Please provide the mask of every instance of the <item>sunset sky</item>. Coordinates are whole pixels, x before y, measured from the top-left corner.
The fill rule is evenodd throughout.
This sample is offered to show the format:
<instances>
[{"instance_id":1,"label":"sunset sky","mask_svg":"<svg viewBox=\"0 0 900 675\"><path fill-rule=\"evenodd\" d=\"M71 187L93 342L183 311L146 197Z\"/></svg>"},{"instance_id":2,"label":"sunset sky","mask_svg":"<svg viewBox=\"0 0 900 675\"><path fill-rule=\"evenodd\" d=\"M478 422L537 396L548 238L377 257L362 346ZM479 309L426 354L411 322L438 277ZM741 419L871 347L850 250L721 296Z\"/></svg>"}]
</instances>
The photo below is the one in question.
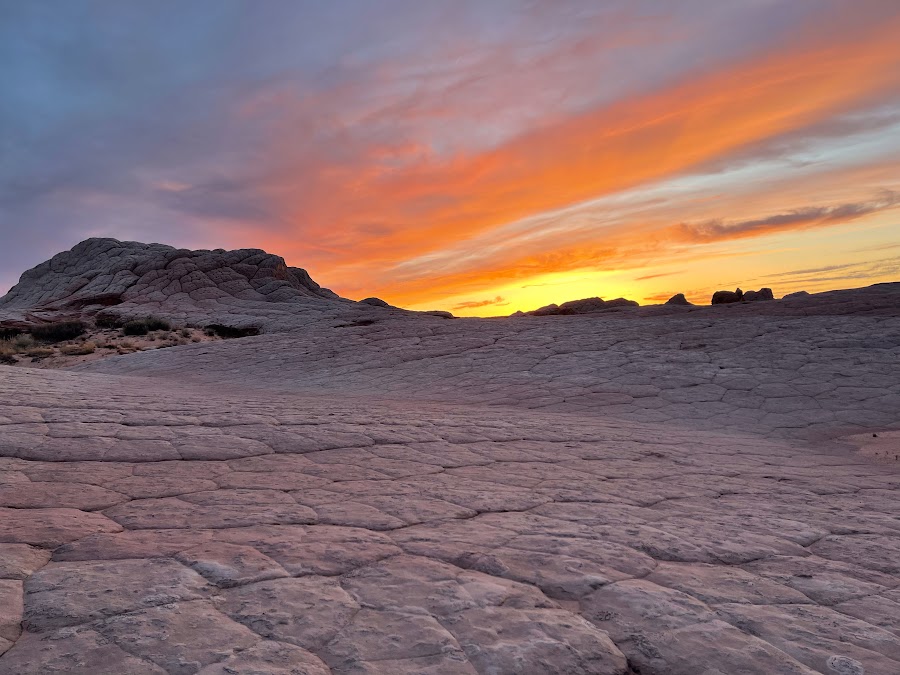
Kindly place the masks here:
<instances>
[{"instance_id":1,"label":"sunset sky","mask_svg":"<svg viewBox=\"0 0 900 675\"><path fill-rule=\"evenodd\" d=\"M346 298L378 296L397 306L487 316L590 296L660 302L679 291L702 303L718 288L770 286L779 295L900 280L900 2L893 0L468 1L454 0L79 1L0 0L0 294L14 284L22 271L92 235L199 248L257 247L279 254Z\"/></svg>"}]
</instances>

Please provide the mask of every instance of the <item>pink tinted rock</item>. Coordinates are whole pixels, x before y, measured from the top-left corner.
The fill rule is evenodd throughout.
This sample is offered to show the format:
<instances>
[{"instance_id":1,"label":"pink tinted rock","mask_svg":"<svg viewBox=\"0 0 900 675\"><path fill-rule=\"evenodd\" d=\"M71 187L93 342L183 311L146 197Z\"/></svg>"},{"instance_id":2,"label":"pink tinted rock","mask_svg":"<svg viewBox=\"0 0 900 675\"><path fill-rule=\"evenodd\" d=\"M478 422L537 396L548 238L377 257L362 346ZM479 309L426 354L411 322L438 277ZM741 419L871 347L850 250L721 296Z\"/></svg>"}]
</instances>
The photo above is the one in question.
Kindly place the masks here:
<instances>
[{"instance_id":1,"label":"pink tinted rock","mask_svg":"<svg viewBox=\"0 0 900 675\"><path fill-rule=\"evenodd\" d=\"M0 508L0 542L25 543L44 548L54 548L93 533L102 532L117 532L122 530L121 526L103 515L65 508L17 509Z\"/></svg>"}]
</instances>

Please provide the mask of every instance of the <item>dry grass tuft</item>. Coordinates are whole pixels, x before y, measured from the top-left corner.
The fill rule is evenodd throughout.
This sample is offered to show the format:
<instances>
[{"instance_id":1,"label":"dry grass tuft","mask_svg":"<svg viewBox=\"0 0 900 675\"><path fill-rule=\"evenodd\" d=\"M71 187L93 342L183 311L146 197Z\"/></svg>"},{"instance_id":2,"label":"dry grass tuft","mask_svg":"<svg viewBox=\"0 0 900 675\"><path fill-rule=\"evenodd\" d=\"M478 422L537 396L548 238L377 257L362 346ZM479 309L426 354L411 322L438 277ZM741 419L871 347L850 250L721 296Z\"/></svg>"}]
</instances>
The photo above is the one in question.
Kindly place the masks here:
<instances>
[{"instance_id":1,"label":"dry grass tuft","mask_svg":"<svg viewBox=\"0 0 900 675\"><path fill-rule=\"evenodd\" d=\"M96 344L93 342L85 342L78 344L64 345L60 347L60 351L63 355L70 356L77 356L91 354L96 350Z\"/></svg>"},{"instance_id":2,"label":"dry grass tuft","mask_svg":"<svg viewBox=\"0 0 900 675\"><path fill-rule=\"evenodd\" d=\"M32 347L25 352L26 356L34 358L45 358L51 356L55 353L54 349L50 347Z\"/></svg>"},{"instance_id":3,"label":"dry grass tuft","mask_svg":"<svg viewBox=\"0 0 900 675\"><path fill-rule=\"evenodd\" d=\"M16 362L15 356L16 350L11 340L0 340L0 364L12 364Z\"/></svg>"}]
</instances>

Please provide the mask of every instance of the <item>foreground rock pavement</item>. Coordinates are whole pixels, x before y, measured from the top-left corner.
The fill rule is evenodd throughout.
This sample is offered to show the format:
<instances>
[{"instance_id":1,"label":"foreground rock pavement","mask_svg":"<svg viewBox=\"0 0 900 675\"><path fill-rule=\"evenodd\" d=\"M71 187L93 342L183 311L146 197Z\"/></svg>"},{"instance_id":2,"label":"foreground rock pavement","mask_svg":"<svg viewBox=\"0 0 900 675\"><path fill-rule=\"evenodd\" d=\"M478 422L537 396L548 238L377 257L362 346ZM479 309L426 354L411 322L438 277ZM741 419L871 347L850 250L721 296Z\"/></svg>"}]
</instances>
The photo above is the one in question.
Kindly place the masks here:
<instances>
[{"instance_id":1,"label":"foreground rock pavement","mask_svg":"<svg viewBox=\"0 0 900 675\"><path fill-rule=\"evenodd\" d=\"M900 284L723 306L594 307L587 315L464 320L400 311L375 298L354 304L316 285L305 272L261 251L182 251L163 246L94 239L35 268L0 303L0 322L13 330L61 318L162 316L177 325L217 322L263 335L126 354L58 371L0 366L0 675L48 674L289 675L359 674L674 675L791 674L896 675L900 661Z\"/></svg>"},{"instance_id":2,"label":"foreground rock pavement","mask_svg":"<svg viewBox=\"0 0 900 675\"><path fill-rule=\"evenodd\" d=\"M615 417L596 407L579 413L413 401L265 388L251 377L243 390L228 376L216 386L154 377L0 368L0 674L35 673L610 673L885 673L900 671L900 474L895 463L877 462L836 442L790 439L762 427L750 432ZM208 346L253 356L258 337Z\"/></svg>"}]
</instances>

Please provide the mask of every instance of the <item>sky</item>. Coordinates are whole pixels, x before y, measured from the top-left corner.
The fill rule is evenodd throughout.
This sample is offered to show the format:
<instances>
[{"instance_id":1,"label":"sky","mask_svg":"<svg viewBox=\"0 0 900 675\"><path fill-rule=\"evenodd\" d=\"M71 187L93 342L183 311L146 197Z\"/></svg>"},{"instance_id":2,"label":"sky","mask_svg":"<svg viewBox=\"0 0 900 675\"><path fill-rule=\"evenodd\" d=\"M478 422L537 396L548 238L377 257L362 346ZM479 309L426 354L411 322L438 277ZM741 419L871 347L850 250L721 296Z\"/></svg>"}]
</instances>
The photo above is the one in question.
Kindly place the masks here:
<instances>
[{"instance_id":1,"label":"sky","mask_svg":"<svg viewBox=\"0 0 900 675\"><path fill-rule=\"evenodd\" d=\"M0 1L0 294L15 283L22 271L92 235L194 248L262 248L308 270L316 281L353 300L376 295L398 306L488 317L593 296L661 302L679 291L704 304L716 289L772 287L777 296L799 290L818 291L900 280L900 7L898 0L477 0L192 0Z\"/></svg>"}]
</instances>

